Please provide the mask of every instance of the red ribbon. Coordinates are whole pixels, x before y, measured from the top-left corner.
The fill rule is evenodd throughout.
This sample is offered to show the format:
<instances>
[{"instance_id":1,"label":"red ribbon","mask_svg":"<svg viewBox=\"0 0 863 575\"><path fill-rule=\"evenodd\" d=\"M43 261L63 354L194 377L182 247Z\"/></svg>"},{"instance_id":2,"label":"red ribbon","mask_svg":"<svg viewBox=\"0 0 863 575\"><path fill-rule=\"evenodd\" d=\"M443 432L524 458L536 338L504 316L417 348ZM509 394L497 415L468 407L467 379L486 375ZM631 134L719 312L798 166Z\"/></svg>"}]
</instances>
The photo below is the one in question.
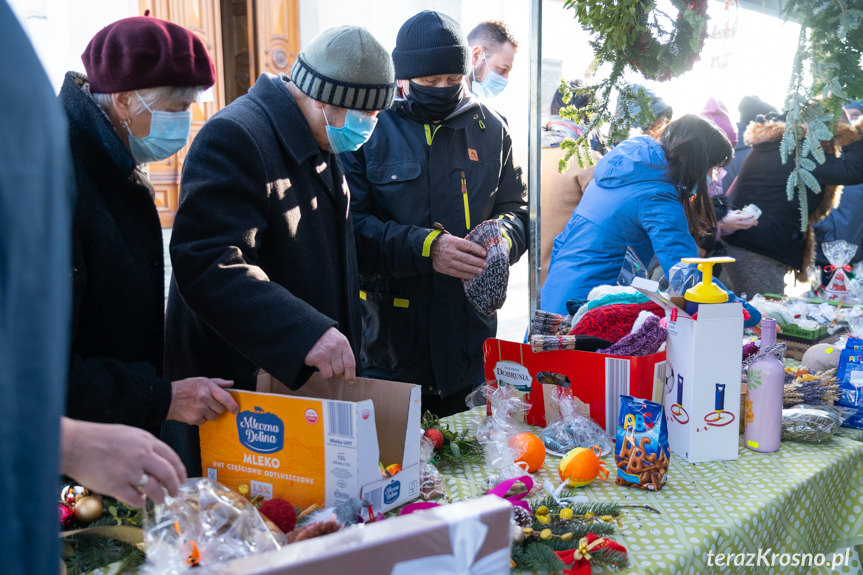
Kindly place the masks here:
<instances>
[{"instance_id":1,"label":"red ribbon","mask_svg":"<svg viewBox=\"0 0 863 575\"><path fill-rule=\"evenodd\" d=\"M841 269L847 272L851 272L852 268L850 264L845 264L847 265L837 267L832 265L828 265L824 267L824 271L829 274Z\"/></svg>"},{"instance_id":2,"label":"red ribbon","mask_svg":"<svg viewBox=\"0 0 863 575\"><path fill-rule=\"evenodd\" d=\"M571 567L562 571L564 575L591 575L590 560L591 558L590 553L594 553L603 549L608 549L626 554L626 549L621 545L610 539L597 536L591 533L587 533L585 537L580 540L578 548L562 551L555 551L555 555L566 565Z\"/></svg>"}]
</instances>

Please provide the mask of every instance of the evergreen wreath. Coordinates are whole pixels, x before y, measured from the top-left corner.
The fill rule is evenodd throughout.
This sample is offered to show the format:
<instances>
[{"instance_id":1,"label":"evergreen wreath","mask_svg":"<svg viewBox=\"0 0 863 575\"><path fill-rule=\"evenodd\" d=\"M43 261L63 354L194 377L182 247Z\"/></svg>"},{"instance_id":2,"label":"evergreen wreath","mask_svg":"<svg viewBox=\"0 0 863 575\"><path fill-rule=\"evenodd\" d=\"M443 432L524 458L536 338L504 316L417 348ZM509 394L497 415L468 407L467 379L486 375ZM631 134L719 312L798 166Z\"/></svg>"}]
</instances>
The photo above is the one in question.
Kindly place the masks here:
<instances>
[{"instance_id":1,"label":"evergreen wreath","mask_svg":"<svg viewBox=\"0 0 863 575\"><path fill-rule=\"evenodd\" d=\"M661 81L666 81L689 70L698 59L707 35L707 0L672 0L671 4L679 11L676 18L657 8L655 3L642 0L626 0L612 3L593 0L566 0L563 7L575 10L577 18L584 29L595 36L591 43L599 63L623 60L647 79Z\"/></svg>"},{"instance_id":2,"label":"evergreen wreath","mask_svg":"<svg viewBox=\"0 0 863 575\"><path fill-rule=\"evenodd\" d=\"M679 11L675 17L657 8L655 2L640 0L621 0L612 3L601 0L565 0L563 9L571 9L583 29L593 36L590 42L595 58L594 67L608 62L613 66L609 77L594 86L587 86L574 90L562 81L560 89L566 104L577 94L589 97L591 104L578 111L568 107L561 110L561 117L584 117L590 122L579 139L562 143L565 155L559 166L564 172L572 157L576 157L581 168L592 163L589 152L590 139L605 122L610 123L611 137L625 135L636 121L625 108L623 118L615 118L608 108L612 89L622 90L624 83L622 79L627 68L633 69L647 79L659 81L669 80L691 69L698 58L707 37L707 0L671 0L672 5Z\"/></svg>"}]
</instances>

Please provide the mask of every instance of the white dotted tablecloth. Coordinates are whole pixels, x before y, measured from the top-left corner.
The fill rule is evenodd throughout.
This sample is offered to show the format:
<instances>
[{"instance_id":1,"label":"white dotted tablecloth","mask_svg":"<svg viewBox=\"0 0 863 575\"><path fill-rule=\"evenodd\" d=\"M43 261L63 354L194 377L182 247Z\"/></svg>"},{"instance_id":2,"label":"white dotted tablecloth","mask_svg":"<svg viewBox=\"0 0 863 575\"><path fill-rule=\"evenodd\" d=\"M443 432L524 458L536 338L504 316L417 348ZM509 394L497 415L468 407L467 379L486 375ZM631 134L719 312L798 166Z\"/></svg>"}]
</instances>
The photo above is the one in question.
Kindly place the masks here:
<instances>
[{"instance_id":1,"label":"white dotted tablecloth","mask_svg":"<svg viewBox=\"0 0 863 575\"><path fill-rule=\"evenodd\" d=\"M608 481L596 480L582 491L592 501L611 501L624 505L651 505L660 515L641 509L625 509L615 538L627 548L631 566L623 573L654 574L820 573L863 574L859 553L863 535L863 431L843 429L842 433L819 445L784 442L776 454L760 454L741 447L738 460L693 464L672 455L668 483L657 493L615 485L613 454L603 458L612 474ZM448 498L464 500L483 494L484 470L478 466L442 466ZM444 419L454 431L472 427L482 413L481 408ZM558 458L549 455L542 469L532 475L539 486L548 478L556 485ZM821 560L830 564L842 554L841 566L809 567ZM732 565L717 565L720 554L723 562L730 561Z\"/></svg>"}]
</instances>

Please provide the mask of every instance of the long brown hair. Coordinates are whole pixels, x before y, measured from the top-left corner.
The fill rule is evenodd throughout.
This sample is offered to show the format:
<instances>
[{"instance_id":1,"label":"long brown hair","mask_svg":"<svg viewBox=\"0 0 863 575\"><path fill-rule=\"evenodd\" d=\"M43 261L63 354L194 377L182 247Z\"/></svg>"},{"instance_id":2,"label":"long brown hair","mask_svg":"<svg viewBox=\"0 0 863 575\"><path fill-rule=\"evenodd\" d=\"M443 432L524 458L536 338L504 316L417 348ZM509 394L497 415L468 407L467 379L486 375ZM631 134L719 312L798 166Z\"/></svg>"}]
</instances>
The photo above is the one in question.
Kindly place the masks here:
<instances>
[{"instance_id":1,"label":"long brown hair","mask_svg":"<svg viewBox=\"0 0 863 575\"><path fill-rule=\"evenodd\" d=\"M702 239L716 235L717 223L708 190L707 176L712 168L728 165L733 156L733 147L724 132L710 121L700 116L689 114L671 122L659 137L659 142L665 153L668 163L668 173L671 180L677 187L679 199L684 208L692 237L700 244Z\"/></svg>"}]
</instances>

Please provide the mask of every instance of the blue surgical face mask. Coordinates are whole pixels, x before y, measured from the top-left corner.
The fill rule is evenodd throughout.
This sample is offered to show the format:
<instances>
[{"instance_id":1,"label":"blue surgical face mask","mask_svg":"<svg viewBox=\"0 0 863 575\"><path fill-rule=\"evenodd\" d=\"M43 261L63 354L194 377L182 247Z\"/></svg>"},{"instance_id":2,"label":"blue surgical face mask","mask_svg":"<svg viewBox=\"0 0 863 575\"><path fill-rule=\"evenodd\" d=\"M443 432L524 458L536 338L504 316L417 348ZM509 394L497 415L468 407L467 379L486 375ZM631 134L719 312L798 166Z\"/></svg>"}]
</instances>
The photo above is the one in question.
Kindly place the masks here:
<instances>
[{"instance_id":1,"label":"blue surgical face mask","mask_svg":"<svg viewBox=\"0 0 863 575\"><path fill-rule=\"evenodd\" d=\"M329 123L325 112L322 107L326 124L326 133L333 153L340 153L358 150L371 136L378 118L353 109L347 110L344 126L340 128L333 127Z\"/></svg>"},{"instance_id":2,"label":"blue surgical face mask","mask_svg":"<svg viewBox=\"0 0 863 575\"><path fill-rule=\"evenodd\" d=\"M191 111L171 112L151 109L136 91L136 96L151 114L150 132L146 137L140 138L133 135L127 124L126 127L129 132L129 143L132 156L137 164L148 163L165 159L176 153L187 143L191 125Z\"/></svg>"},{"instance_id":3,"label":"blue surgical face mask","mask_svg":"<svg viewBox=\"0 0 863 575\"><path fill-rule=\"evenodd\" d=\"M476 80L475 67L472 72L473 76L472 80L472 92L479 97L488 99L499 95L505 88L508 82L508 79L492 70L489 65L484 50L483 56L487 69L486 79L481 82Z\"/></svg>"}]
</instances>

